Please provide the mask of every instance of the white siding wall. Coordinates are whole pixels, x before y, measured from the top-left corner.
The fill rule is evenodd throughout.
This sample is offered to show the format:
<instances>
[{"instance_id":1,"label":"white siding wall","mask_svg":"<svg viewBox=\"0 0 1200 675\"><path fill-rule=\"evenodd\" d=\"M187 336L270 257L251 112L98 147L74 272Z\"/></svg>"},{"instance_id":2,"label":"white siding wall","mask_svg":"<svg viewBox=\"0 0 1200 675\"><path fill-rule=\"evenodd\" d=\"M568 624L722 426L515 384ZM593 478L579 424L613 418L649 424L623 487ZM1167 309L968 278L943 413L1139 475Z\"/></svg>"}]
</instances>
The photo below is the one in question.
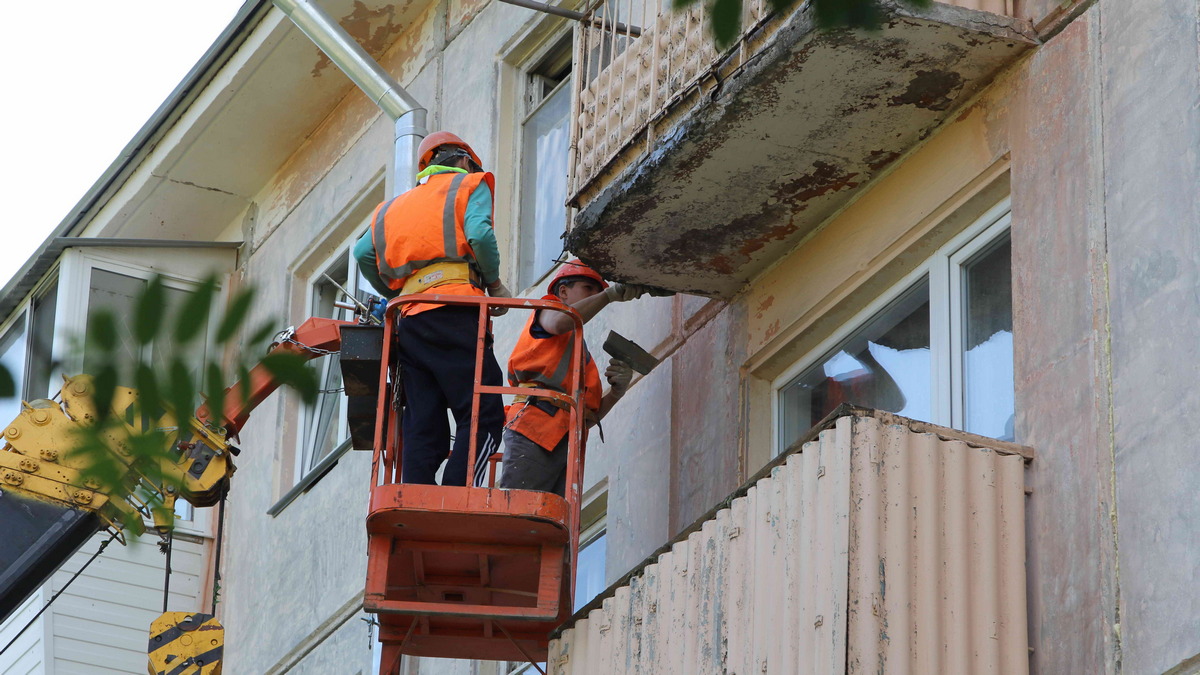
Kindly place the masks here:
<instances>
[{"instance_id":1,"label":"white siding wall","mask_svg":"<svg viewBox=\"0 0 1200 675\"><path fill-rule=\"evenodd\" d=\"M127 547L114 542L86 569L8 652L0 656L0 675L141 675L147 672L146 649L150 624L161 612L165 557L159 551L156 536L149 535L130 540ZM198 611L203 608L208 588L205 581L212 540L204 536L181 534L173 542L170 611ZM0 648L7 644L45 602L49 600L94 553L108 535L97 535L63 566L40 591L34 594L0 629ZM201 522L207 522L207 513L197 512Z\"/></svg>"},{"instance_id":2,"label":"white siding wall","mask_svg":"<svg viewBox=\"0 0 1200 675\"><path fill-rule=\"evenodd\" d=\"M53 636L53 675L107 675L111 673L145 673L147 666L146 649L150 624L162 611L165 556L159 552L157 537L149 535L129 541L129 546L112 545L85 571L55 603L49 628ZM202 538L198 544L179 537L174 541L169 609L173 611L197 611L201 610L208 540ZM50 581L53 591L61 588L108 535L98 535L68 562Z\"/></svg>"},{"instance_id":3,"label":"white siding wall","mask_svg":"<svg viewBox=\"0 0 1200 675\"><path fill-rule=\"evenodd\" d=\"M45 644L43 640L45 621L44 616L22 634L17 642L0 656L0 675L27 675L43 672ZM42 590L33 594L7 621L0 625L0 649L4 648L31 619L44 602Z\"/></svg>"}]
</instances>

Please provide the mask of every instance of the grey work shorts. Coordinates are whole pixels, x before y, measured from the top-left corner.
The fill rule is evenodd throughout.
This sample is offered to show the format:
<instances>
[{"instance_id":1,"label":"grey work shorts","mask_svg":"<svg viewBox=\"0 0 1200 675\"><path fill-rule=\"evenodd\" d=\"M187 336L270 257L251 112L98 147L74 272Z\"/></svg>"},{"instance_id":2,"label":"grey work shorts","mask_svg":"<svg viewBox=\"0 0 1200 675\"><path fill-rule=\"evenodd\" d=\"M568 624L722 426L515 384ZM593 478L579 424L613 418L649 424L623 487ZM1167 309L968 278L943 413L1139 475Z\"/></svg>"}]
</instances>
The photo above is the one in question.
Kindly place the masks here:
<instances>
[{"instance_id":1,"label":"grey work shorts","mask_svg":"<svg viewBox=\"0 0 1200 675\"><path fill-rule=\"evenodd\" d=\"M564 497L568 449L566 436L553 451L547 451L520 433L506 429L503 436L504 444L504 453L501 476L498 485L504 489L518 489L551 492Z\"/></svg>"}]
</instances>

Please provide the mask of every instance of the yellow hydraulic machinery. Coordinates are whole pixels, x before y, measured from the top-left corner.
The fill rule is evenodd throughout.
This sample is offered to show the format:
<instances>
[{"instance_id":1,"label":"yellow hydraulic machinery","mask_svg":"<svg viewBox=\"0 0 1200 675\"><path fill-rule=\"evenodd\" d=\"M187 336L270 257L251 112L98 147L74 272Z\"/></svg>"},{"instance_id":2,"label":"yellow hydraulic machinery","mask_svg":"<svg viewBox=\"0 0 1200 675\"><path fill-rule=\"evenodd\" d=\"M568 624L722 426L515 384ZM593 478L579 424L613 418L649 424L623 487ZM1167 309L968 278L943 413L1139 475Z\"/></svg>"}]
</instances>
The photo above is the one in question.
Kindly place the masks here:
<instances>
[{"instance_id":1,"label":"yellow hydraulic machinery","mask_svg":"<svg viewBox=\"0 0 1200 675\"><path fill-rule=\"evenodd\" d=\"M222 675L221 659L224 643L224 630L217 620L208 614L180 612L166 612L151 624L149 650L149 675Z\"/></svg>"},{"instance_id":2,"label":"yellow hydraulic machinery","mask_svg":"<svg viewBox=\"0 0 1200 675\"><path fill-rule=\"evenodd\" d=\"M141 414L136 390L118 386L112 399L112 418L122 422L103 427L101 440L109 456L103 473L95 470L96 455L76 451L83 431L101 419L93 398L94 384L89 375L66 377L58 397L24 402L17 418L3 428L0 450L0 521L5 523L4 545L0 546L0 622L6 618L80 547L98 532L106 530L123 543L128 532L141 536L149 522L164 535L170 532L176 500L183 499L195 506L214 506L223 498L235 468L231 458L240 452L230 442L248 419L251 411L280 385L268 369L260 365L250 370L248 381L228 388L222 411L212 411L205 405L178 421L172 411L153 419ZM224 631L213 616L195 613L164 612L150 629L150 675L216 675L220 673ZM315 317L281 335L273 349L310 358L339 349L340 329L356 323ZM173 444L169 456L142 457L131 439L151 431L164 431ZM103 474L103 485L91 476Z\"/></svg>"}]
</instances>

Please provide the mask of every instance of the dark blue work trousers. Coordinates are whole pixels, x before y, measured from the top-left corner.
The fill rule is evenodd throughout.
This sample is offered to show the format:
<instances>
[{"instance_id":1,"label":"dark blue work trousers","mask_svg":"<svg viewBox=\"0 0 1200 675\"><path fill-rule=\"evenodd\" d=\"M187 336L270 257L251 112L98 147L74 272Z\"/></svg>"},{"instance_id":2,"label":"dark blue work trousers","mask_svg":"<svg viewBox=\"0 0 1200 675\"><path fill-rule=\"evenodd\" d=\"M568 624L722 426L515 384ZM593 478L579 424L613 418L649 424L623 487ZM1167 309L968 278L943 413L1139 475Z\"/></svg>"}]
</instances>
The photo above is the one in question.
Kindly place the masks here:
<instances>
[{"instance_id":1,"label":"dark blue work trousers","mask_svg":"<svg viewBox=\"0 0 1200 675\"><path fill-rule=\"evenodd\" d=\"M446 306L399 319L397 330L399 360L406 404L402 419L403 432L402 483L436 484L435 473L449 455L441 485L465 486L466 481L479 314L477 308ZM502 396L495 394L484 394L480 401L476 463L473 472L475 485L480 485L486 477L487 459L499 446L504 419ZM482 384L492 386L502 385L502 373L493 353L492 336L488 334L484 353ZM456 426L452 450L447 410L453 415Z\"/></svg>"}]
</instances>

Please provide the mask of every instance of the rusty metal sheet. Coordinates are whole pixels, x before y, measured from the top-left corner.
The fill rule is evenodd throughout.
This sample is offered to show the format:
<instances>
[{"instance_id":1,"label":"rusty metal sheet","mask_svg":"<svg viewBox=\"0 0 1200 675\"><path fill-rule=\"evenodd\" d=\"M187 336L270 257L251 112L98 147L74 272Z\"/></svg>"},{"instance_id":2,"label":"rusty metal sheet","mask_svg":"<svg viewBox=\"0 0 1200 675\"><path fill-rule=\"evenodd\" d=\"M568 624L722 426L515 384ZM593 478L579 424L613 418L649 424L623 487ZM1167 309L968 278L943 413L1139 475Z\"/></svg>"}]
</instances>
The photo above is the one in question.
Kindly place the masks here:
<instances>
[{"instance_id":1,"label":"rusty metal sheet","mask_svg":"<svg viewBox=\"0 0 1200 675\"><path fill-rule=\"evenodd\" d=\"M980 438L887 416L849 415L841 417L730 500L571 623L550 643L549 673L579 675L630 673L681 675L738 673L803 674L960 672L1010 674L1028 673L1025 591L1024 486L1025 455L1000 442L993 448Z\"/></svg>"}]
</instances>

